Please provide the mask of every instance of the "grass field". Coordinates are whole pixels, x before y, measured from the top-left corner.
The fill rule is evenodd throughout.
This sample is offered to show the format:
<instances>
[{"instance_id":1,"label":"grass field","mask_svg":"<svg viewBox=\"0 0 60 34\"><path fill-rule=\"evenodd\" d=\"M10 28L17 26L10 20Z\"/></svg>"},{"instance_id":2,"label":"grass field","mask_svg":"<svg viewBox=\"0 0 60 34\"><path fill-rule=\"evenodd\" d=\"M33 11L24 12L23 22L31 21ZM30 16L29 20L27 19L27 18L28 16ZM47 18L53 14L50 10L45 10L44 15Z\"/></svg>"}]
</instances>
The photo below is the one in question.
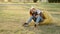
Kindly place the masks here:
<instances>
[{"instance_id":1,"label":"grass field","mask_svg":"<svg viewBox=\"0 0 60 34\"><path fill-rule=\"evenodd\" d=\"M37 3L39 4L35 3L27 3L23 4L17 3L19 4L9 3L5 4L7 3L3 4L5 3L1 4L0 5L0 34L60 34L60 3ZM33 6L42 10L47 10L52 16L54 18L54 22L51 22L54 24L48 25L41 25L36 28L35 28L32 26L27 27L23 27L22 25L29 17L29 9L32 5Z\"/></svg>"}]
</instances>

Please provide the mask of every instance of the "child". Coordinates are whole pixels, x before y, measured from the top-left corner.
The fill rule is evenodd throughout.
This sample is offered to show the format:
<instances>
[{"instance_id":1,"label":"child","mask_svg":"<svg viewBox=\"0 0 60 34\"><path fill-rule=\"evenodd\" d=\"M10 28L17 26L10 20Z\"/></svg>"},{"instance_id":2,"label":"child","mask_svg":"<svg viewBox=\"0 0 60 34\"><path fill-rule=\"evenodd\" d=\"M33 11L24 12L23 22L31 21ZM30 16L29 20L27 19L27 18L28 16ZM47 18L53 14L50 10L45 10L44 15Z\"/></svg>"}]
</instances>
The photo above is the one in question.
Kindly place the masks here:
<instances>
[{"instance_id":1,"label":"child","mask_svg":"<svg viewBox=\"0 0 60 34\"><path fill-rule=\"evenodd\" d=\"M35 9L33 6L30 10L30 15L31 15L29 19L28 18L27 22L22 25L27 26L28 26L29 23L33 20L34 20L35 24L34 26L36 27L39 23L40 22L42 22L45 18L42 12L43 11L38 10L40 9Z\"/></svg>"}]
</instances>

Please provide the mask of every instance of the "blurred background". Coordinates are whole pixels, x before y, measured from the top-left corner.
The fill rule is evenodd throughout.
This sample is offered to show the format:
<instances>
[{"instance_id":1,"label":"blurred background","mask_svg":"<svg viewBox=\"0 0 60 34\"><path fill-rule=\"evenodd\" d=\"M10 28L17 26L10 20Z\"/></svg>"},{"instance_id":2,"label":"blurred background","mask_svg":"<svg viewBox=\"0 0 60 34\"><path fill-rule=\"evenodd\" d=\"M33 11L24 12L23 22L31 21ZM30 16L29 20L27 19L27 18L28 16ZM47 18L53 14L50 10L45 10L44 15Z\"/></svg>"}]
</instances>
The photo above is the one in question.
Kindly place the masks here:
<instances>
[{"instance_id":1,"label":"blurred background","mask_svg":"<svg viewBox=\"0 0 60 34\"><path fill-rule=\"evenodd\" d=\"M60 0L0 0L0 34L60 34ZM29 9L32 7L30 6L34 6L34 7L42 10L43 11L48 11L49 13L52 17L54 21L55 22L51 22L54 24L45 25L41 25L36 28L33 27L33 23L32 26L26 27L21 26L24 24L22 23L25 23L27 19L28 19L30 15L29 14Z\"/></svg>"},{"instance_id":2,"label":"blurred background","mask_svg":"<svg viewBox=\"0 0 60 34\"><path fill-rule=\"evenodd\" d=\"M35 2L33 3L40 2L44 2L55 3L60 3L60 0L0 0L0 2L21 2L26 3L29 2L27 3Z\"/></svg>"}]
</instances>

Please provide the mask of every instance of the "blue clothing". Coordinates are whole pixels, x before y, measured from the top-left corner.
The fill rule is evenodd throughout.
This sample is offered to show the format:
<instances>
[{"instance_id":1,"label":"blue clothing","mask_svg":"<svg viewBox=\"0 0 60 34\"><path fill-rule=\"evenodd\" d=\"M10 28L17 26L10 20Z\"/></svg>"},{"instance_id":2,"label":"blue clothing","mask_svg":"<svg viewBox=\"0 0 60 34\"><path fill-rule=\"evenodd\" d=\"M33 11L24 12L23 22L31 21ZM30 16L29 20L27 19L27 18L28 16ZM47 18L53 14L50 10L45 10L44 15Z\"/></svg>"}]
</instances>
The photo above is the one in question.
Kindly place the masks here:
<instances>
[{"instance_id":1,"label":"blue clothing","mask_svg":"<svg viewBox=\"0 0 60 34\"><path fill-rule=\"evenodd\" d=\"M37 18L33 16L32 16L28 19L27 23L29 23L33 20L34 20L35 24L39 24L42 20L43 22L43 18L40 16L37 17Z\"/></svg>"},{"instance_id":2,"label":"blue clothing","mask_svg":"<svg viewBox=\"0 0 60 34\"><path fill-rule=\"evenodd\" d=\"M43 21L42 15L41 17L40 14L42 11L38 9L37 10L33 12L32 16L28 19L27 23L30 23L33 19L35 23L36 24L37 24ZM36 15L35 16L35 14L36 14ZM38 15L40 16L37 16ZM36 16L38 17L35 17Z\"/></svg>"}]
</instances>

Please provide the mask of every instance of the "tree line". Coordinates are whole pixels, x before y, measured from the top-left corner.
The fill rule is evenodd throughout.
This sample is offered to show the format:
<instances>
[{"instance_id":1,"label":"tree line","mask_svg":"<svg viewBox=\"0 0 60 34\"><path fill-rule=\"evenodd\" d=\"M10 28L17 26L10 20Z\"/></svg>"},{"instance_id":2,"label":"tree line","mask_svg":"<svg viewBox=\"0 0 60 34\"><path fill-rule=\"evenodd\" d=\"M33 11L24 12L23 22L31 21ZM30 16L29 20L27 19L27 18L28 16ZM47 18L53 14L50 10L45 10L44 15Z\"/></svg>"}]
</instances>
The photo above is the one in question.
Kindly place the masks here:
<instances>
[{"instance_id":1,"label":"tree line","mask_svg":"<svg viewBox=\"0 0 60 34\"><path fill-rule=\"evenodd\" d=\"M46 0L50 3L60 3L60 0ZM34 4L35 3L39 0L33 0Z\"/></svg>"}]
</instances>

